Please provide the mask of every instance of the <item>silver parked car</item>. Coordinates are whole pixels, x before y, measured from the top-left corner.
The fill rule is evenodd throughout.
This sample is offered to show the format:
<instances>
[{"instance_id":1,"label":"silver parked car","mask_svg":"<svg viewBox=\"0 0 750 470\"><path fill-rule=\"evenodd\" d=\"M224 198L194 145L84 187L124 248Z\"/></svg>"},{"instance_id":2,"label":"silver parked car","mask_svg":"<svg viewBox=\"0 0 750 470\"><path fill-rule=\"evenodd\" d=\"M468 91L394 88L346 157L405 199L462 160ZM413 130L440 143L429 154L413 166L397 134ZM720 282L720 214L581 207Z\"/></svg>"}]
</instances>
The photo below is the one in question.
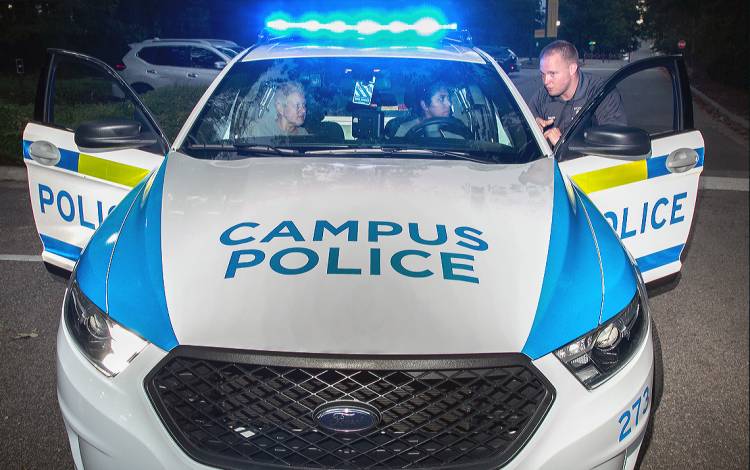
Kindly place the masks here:
<instances>
[{"instance_id":1,"label":"silver parked car","mask_svg":"<svg viewBox=\"0 0 750 470\"><path fill-rule=\"evenodd\" d=\"M208 86L229 61L244 48L231 41L218 39L165 39L156 38L130 44L130 49L119 64L115 67L122 77L140 94L163 86Z\"/></svg>"}]
</instances>

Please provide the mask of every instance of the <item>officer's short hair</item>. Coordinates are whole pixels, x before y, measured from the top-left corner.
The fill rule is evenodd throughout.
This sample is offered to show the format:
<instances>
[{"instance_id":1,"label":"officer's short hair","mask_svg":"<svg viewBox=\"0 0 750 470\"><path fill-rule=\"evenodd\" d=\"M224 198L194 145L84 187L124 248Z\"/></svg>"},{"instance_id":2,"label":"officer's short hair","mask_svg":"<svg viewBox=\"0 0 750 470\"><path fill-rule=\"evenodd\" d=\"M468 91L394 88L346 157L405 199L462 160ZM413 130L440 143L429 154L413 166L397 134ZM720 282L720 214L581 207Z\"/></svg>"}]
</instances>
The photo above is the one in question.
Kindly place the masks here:
<instances>
[{"instance_id":1,"label":"officer's short hair","mask_svg":"<svg viewBox=\"0 0 750 470\"><path fill-rule=\"evenodd\" d=\"M563 40L555 40L543 48L540 54L540 60L551 53L558 53L568 63L578 62L579 56L576 47L570 42Z\"/></svg>"}]
</instances>

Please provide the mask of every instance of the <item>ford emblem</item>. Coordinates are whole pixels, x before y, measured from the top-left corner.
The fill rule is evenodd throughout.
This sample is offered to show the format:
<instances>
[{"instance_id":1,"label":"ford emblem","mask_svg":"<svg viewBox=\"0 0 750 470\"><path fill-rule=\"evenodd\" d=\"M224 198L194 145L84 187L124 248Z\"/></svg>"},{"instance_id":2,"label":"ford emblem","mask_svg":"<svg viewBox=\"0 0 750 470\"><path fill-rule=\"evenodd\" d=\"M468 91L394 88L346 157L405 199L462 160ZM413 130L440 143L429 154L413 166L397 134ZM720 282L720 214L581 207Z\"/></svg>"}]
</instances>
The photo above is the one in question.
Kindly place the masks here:
<instances>
[{"instance_id":1,"label":"ford emblem","mask_svg":"<svg viewBox=\"0 0 750 470\"><path fill-rule=\"evenodd\" d=\"M380 420L380 414L376 409L369 405L359 402L335 402L322 405L314 413L314 417L317 423L325 429L337 432L360 432L368 430L372 428L378 424Z\"/></svg>"}]
</instances>

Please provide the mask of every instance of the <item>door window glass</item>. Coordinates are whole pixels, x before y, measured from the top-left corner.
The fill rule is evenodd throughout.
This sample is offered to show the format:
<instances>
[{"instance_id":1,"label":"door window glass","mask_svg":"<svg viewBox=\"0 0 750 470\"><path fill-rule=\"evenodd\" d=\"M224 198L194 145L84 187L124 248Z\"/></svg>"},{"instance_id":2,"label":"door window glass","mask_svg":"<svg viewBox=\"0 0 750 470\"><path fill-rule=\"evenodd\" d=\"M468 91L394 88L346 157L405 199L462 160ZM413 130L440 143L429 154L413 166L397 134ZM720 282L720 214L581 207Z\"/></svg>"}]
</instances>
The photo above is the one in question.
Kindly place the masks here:
<instances>
[{"instance_id":1,"label":"door window glass","mask_svg":"<svg viewBox=\"0 0 750 470\"><path fill-rule=\"evenodd\" d=\"M137 52L138 57L147 62L154 65L161 65L159 57L159 47L146 47Z\"/></svg>"},{"instance_id":2,"label":"door window glass","mask_svg":"<svg viewBox=\"0 0 750 470\"><path fill-rule=\"evenodd\" d=\"M675 117L677 110L675 106L676 100L670 70L665 67L654 67L631 74L620 80L595 109L589 111L581 120L573 133L568 140L569 143L580 144L586 141L586 131L594 126L609 125L627 126L644 130L651 136L656 137L676 131ZM561 151L560 158L564 160L580 157L582 153L572 150L576 145L572 144Z\"/></svg>"},{"instance_id":3,"label":"door window glass","mask_svg":"<svg viewBox=\"0 0 750 470\"><path fill-rule=\"evenodd\" d=\"M161 65L181 67L190 67L190 48L187 46L164 46L159 48L159 64Z\"/></svg>"},{"instance_id":4,"label":"door window glass","mask_svg":"<svg viewBox=\"0 0 750 470\"><path fill-rule=\"evenodd\" d=\"M143 129L154 130L137 104L121 86L118 81L106 73L103 69L83 61L64 59L58 61L55 67L55 75L51 92L50 115L51 124L74 131L85 121L115 118L132 120L140 123ZM158 154L160 149L154 149Z\"/></svg>"},{"instance_id":5,"label":"door window glass","mask_svg":"<svg viewBox=\"0 0 750 470\"><path fill-rule=\"evenodd\" d=\"M208 49L197 47L191 47L191 58L193 67L208 69L216 69L215 63L218 62L227 62L226 61Z\"/></svg>"},{"instance_id":6,"label":"door window glass","mask_svg":"<svg viewBox=\"0 0 750 470\"><path fill-rule=\"evenodd\" d=\"M186 67L190 67L190 48L186 46L157 46L142 48L137 54L140 58L149 63L155 65L169 66Z\"/></svg>"},{"instance_id":7,"label":"door window glass","mask_svg":"<svg viewBox=\"0 0 750 470\"><path fill-rule=\"evenodd\" d=\"M612 93L618 93L621 97L627 119L627 125L645 130L651 135L672 132L676 130L674 126L674 105L673 86L670 72L664 66L641 71L629 76L620 82Z\"/></svg>"}]
</instances>

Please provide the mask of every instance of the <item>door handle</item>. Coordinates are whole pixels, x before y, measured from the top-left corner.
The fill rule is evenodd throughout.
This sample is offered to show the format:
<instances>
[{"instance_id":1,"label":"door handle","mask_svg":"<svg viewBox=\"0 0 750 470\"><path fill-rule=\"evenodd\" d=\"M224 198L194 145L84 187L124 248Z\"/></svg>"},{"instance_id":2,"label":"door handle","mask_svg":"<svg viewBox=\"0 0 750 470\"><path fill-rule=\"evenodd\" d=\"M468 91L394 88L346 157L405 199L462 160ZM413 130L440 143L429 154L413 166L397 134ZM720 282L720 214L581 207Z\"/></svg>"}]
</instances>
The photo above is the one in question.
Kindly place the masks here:
<instances>
[{"instance_id":1,"label":"door handle","mask_svg":"<svg viewBox=\"0 0 750 470\"><path fill-rule=\"evenodd\" d=\"M61 160L61 154L58 148L53 144L47 141L41 140L32 143L29 148L29 154L33 161L45 166L54 166Z\"/></svg>"},{"instance_id":2,"label":"door handle","mask_svg":"<svg viewBox=\"0 0 750 470\"><path fill-rule=\"evenodd\" d=\"M697 152L693 149L687 148L680 148L671 152L667 158L666 165L667 169L672 173L680 173L685 172L695 167L699 159Z\"/></svg>"},{"instance_id":3,"label":"door handle","mask_svg":"<svg viewBox=\"0 0 750 470\"><path fill-rule=\"evenodd\" d=\"M156 70L152 69L147 69L146 72L150 74L155 74L157 73Z\"/></svg>"},{"instance_id":4,"label":"door handle","mask_svg":"<svg viewBox=\"0 0 750 470\"><path fill-rule=\"evenodd\" d=\"M187 77L190 78L197 78L198 75L195 73L187 73Z\"/></svg>"}]
</instances>

